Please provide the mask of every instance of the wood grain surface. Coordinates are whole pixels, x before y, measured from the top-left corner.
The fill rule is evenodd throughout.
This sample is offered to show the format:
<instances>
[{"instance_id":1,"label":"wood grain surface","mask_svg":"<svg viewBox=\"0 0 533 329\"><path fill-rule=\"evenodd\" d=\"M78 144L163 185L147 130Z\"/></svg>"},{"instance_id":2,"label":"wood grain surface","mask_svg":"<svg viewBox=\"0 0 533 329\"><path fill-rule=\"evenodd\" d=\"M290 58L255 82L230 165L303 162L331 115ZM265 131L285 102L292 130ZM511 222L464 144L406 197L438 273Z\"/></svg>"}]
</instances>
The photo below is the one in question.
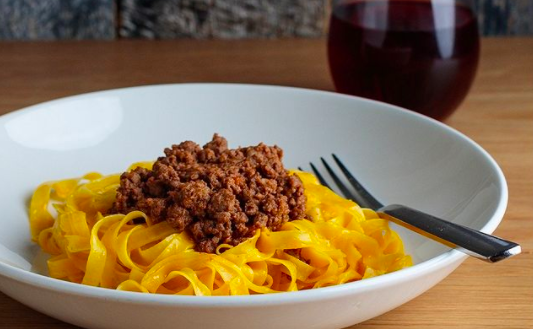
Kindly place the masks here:
<instances>
[{"instance_id":1,"label":"wood grain surface","mask_svg":"<svg viewBox=\"0 0 533 329\"><path fill-rule=\"evenodd\" d=\"M507 178L510 194L508 209L496 234L521 243L523 250L521 255L498 264L488 264L472 259L468 260L440 284L416 299L388 313L351 328L533 328L533 51L533 38L504 38L500 39L484 39L481 64L475 83L468 97L459 109L446 123L464 133L485 148L501 166ZM324 40L218 41L179 41L62 42L58 43L0 43L0 115L30 105L60 97L99 90L147 84L191 82L228 82L274 84L328 90L334 89L328 73ZM70 328L74 327L36 312L0 293L0 328Z\"/></svg>"}]
</instances>

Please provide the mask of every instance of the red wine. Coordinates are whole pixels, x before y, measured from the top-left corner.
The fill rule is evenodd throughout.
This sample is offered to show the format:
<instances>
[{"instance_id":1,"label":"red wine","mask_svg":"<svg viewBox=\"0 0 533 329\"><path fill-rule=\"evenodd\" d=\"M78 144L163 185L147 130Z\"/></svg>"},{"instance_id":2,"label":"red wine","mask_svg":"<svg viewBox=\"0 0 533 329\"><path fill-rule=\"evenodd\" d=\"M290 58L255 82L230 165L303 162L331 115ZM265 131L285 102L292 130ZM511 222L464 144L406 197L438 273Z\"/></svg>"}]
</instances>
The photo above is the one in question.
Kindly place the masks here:
<instances>
[{"instance_id":1,"label":"red wine","mask_svg":"<svg viewBox=\"0 0 533 329\"><path fill-rule=\"evenodd\" d=\"M476 19L471 10L465 6L439 2L402 0L400 1L353 1L339 5L333 9L330 25L328 48L329 65L337 91L391 103L442 120L452 113L466 96L476 72L479 55L479 37Z\"/></svg>"}]
</instances>

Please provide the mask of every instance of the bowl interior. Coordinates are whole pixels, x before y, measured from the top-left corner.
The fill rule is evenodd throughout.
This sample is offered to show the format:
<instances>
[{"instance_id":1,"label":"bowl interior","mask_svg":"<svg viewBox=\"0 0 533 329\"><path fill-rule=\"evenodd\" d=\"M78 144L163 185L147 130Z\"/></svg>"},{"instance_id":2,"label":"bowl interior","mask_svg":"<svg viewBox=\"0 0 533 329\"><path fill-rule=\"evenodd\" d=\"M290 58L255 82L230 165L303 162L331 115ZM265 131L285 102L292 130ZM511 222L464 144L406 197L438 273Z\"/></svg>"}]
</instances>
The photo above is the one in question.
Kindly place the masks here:
<instances>
[{"instance_id":1,"label":"bowl interior","mask_svg":"<svg viewBox=\"0 0 533 329\"><path fill-rule=\"evenodd\" d=\"M30 271L43 272L42 257L37 246L30 241L27 210L29 199L34 188L43 181L79 176L92 170L107 174L124 171L132 162L156 159L165 147L188 139L204 144L217 132L226 137L232 147L250 145L259 143L276 144L283 148L285 167L309 169L310 160L318 164L321 156L329 157L332 152L338 154L361 182L384 203L403 203L452 221L489 232L496 228L506 203L507 191L501 171L486 152L457 132L433 120L381 103L330 93L288 88L238 85L197 85L193 84L141 87L93 93L44 103L0 118L0 180L5 188L0 191L0 261ZM404 240L407 251L417 264L448 252L447 248L400 227L395 227Z\"/></svg>"}]
</instances>

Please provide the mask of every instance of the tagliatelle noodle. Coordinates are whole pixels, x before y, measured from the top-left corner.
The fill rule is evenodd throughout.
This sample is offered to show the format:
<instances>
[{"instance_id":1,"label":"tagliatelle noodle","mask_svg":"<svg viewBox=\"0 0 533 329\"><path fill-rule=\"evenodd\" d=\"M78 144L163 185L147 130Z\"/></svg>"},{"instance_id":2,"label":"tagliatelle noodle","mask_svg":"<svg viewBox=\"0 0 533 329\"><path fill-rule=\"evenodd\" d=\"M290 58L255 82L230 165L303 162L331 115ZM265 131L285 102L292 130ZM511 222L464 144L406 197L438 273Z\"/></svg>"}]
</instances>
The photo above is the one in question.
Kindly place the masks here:
<instances>
[{"instance_id":1,"label":"tagliatelle noodle","mask_svg":"<svg viewBox=\"0 0 533 329\"><path fill-rule=\"evenodd\" d=\"M272 293L324 287L363 279L395 271L411 265L411 257L404 254L403 245L399 235L390 229L387 222L370 209L362 209L356 204L339 196L319 183L313 175L298 171L290 173L299 176L303 183L307 200L306 209L307 218L286 222L279 231L258 230L253 237L236 246L220 245L215 254L200 253L194 250L194 244L186 232L179 233L165 222L154 224L143 212L135 211L125 214L103 215L113 204L120 179L119 175L102 176L96 173L90 173L78 179L70 179L41 184L35 191L30 206L30 226L32 237L44 251L52 255L48 262L49 273L51 277L89 285L138 292L189 295L240 295ZM128 170L140 165L150 170L152 163L137 163ZM143 217L143 223L135 224Z\"/></svg>"}]
</instances>

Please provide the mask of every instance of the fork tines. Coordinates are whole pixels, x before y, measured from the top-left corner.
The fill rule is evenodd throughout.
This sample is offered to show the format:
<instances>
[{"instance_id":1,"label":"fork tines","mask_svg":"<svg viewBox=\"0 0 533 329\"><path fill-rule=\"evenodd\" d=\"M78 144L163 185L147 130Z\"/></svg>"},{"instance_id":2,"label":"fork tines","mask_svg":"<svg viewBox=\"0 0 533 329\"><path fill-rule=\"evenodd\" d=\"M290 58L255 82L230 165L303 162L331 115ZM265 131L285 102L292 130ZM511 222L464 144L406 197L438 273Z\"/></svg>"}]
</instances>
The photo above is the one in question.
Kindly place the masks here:
<instances>
[{"instance_id":1,"label":"fork tines","mask_svg":"<svg viewBox=\"0 0 533 329\"><path fill-rule=\"evenodd\" d=\"M384 206L372 196L356 179L342 162L335 154L332 154L334 160L354 189L353 192L346 186L329 165L325 159L321 157L321 161L329 174L342 193L345 197L354 201L362 207L376 210ZM311 169L317 177L321 184L329 188L330 188L324 178L313 164L314 163L310 163Z\"/></svg>"}]
</instances>

